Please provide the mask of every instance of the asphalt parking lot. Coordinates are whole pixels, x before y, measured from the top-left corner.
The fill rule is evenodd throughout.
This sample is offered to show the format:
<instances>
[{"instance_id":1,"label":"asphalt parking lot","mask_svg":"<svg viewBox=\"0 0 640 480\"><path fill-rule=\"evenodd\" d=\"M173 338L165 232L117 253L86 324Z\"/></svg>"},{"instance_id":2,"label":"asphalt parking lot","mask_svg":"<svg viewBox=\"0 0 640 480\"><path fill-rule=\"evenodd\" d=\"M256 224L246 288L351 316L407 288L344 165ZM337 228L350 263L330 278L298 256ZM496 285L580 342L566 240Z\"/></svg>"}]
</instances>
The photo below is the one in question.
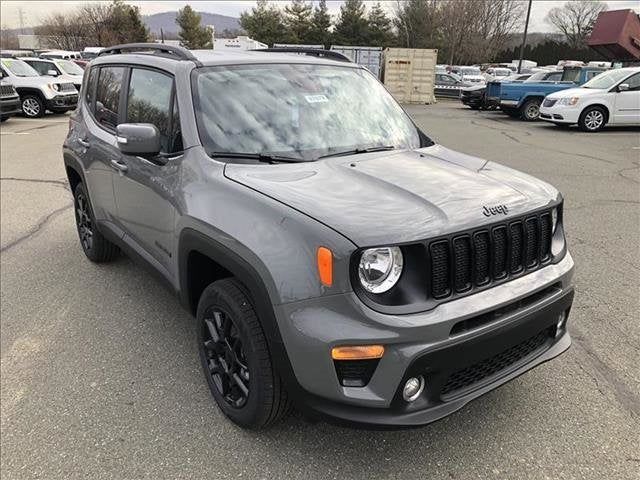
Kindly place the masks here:
<instances>
[{"instance_id":1,"label":"asphalt parking lot","mask_svg":"<svg viewBox=\"0 0 640 480\"><path fill-rule=\"evenodd\" d=\"M139 478L314 478L579 479L632 479L640 470L640 130L616 129L594 134L516 121L497 112L474 112L453 101L406 109L428 134L447 147L509 165L555 184L565 195L565 223L571 251L576 263L576 295L569 326L574 342L569 352L466 406L463 410L435 424L413 430L391 431L352 430L323 423L310 423L296 415L267 432L246 432L227 422L212 401L198 363L192 319L154 278L125 257L109 265L94 265L85 259L79 246L61 158L61 145L69 122L65 115L51 115L39 120L12 118L1 127L1 334L1 473L3 479Z\"/></svg>"}]
</instances>

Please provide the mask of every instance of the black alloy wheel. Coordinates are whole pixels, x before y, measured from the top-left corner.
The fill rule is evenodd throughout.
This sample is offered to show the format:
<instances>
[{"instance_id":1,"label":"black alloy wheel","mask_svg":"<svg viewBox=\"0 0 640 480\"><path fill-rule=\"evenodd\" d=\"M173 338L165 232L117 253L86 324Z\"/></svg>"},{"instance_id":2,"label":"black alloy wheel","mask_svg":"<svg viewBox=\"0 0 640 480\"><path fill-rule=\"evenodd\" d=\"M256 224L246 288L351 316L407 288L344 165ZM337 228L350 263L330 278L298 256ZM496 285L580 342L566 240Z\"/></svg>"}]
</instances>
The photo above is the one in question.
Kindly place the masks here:
<instances>
[{"instance_id":1,"label":"black alloy wheel","mask_svg":"<svg viewBox=\"0 0 640 480\"><path fill-rule=\"evenodd\" d=\"M75 213L78 232L83 249L87 252L92 250L93 246L93 237L94 233L93 229L93 225L89 208L88 201L83 191L77 193L75 201Z\"/></svg>"},{"instance_id":2,"label":"black alloy wheel","mask_svg":"<svg viewBox=\"0 0 640 480\"><path fill-rule=\"evenodd\" d=\"M248 400L250 389L250 374L247 360L243 348L243 343L240 332L229 313L216 306L207 310L202 327L203 348L207 358L208 374L221 396L230 407L241 408L245 406Z\"/></svg>"}]
</instances>

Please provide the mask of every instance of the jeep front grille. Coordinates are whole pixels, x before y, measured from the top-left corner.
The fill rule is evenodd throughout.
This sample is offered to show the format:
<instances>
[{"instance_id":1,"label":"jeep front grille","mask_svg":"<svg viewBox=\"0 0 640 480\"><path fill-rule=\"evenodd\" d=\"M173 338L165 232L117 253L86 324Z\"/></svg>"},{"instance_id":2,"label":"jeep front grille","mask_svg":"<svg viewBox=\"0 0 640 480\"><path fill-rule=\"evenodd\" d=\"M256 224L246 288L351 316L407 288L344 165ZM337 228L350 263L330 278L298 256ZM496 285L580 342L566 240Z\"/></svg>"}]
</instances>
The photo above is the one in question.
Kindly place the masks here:
<instances>
[{"instance_id":1,"label":"jeep front grille","mask_svg":"<svg viewBox=\"0 0 640 480\"><path fill-rule=\"evenodd\" d=\"M547 211L478 230L433 241L429 244L428 252L430 257L429 266L430 294L435 299L444 299L453 294L466 293L494 282L539 268L551 259L551 214Z\"/></svg>"},{"instance_id":2,"label":"jeep front grille","mask_svg":"<svg viewBox=\"0 0 640 480\"><path fill-rule=\"evenodd\" d=\"M60 91L63 92L68 91L72 91L76 89L73 83L61 83L60 86Z\"/></svg>"},{"instance_id":3,"label":"jeep front grille","mask_svg":"<svg viewBox=\"0 0 640 480\"><path fill-rule=\"evenodd\" d=\"M0 96L3 97L13 97L17 95L15 88L11 85L0 85Z\"/></svg>"}]
</instances>

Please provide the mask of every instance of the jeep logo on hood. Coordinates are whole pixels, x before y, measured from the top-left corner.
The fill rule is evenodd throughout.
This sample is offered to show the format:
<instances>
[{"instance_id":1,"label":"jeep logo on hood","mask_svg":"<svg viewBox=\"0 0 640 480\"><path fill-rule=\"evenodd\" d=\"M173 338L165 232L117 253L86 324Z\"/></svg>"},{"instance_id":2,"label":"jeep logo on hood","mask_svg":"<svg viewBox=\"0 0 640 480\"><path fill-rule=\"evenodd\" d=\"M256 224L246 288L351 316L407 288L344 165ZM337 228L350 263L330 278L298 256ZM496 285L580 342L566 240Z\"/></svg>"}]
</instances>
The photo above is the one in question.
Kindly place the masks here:
<instances>
[{"instance_id":1,"label":"jeep logo on hood","mask_svg":"<svg viewBox=\"0 0 640 480\"><path fill-rule=\"evenodd\" d=\"M508 207L505 205L498 205L496 206L489 206L491 207L483 206L482 212L484 216L489 217L495 215L501 214L506 215L508 214Z\"/></svg>"}]
</instances>

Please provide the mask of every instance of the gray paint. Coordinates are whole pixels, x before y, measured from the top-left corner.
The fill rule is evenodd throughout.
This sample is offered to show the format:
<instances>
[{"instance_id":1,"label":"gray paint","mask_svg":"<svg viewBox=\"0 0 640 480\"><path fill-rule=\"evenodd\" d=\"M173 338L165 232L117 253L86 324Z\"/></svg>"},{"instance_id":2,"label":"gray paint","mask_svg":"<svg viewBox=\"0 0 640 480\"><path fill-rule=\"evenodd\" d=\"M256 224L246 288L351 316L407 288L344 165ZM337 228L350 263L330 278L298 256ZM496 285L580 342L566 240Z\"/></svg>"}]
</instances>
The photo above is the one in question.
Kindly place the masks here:
<instances>
[{"instance_id":1,"label":"gray paint","mask_svg":"<svg viewBox=\"0 0 640 480\"><path fill-rule=\"evenodd\" d=\"M423 240L447 233L479 226L495 220L482 216L483 206L508 205L510 218L557 202L560 194L550 185L517 171L436 145L419 150L376 153L328 159L305 164L247 165L224 163L207 157L198 137L191 94L190 75L196 64L142 54L99 57L91 65L112 63L153 66L175 75L185 151L161 163L120 152L114 135L99 127L81 101L63 148L67 165L79 165L98 221L144 258L179 292L181 288L180 239L184 229L193 229L225 247L252 266L267 291L297 381L304 389L321 397L364 406L387 407L405 369L416 356L428 350L450 344L449 330L456 321L503 306L560 281L563 291L569 290L574 264L568 252L562 261L491 289L439 305L430 311L407 315L385 315L365 306L353 292L349 276L349 260L358 247ZM347 388L339 386L329 352L334 344L383 342L389 348L367 388ZM260 62L337 63L298 56L247 52L241 54L215 53L200 56L204 65ZM334 254L334 284L330 287L321 286L316 268L316 251L319 246L329 247ZM457 343L515 321L524 313L518 312L455 339ZM553 244L556 249L565 246L561 227ZM126 172L113 167L112 160L126 165ZM567 333L562 340L565 349L569 341Z\"/></svg>"}]
</instances>

